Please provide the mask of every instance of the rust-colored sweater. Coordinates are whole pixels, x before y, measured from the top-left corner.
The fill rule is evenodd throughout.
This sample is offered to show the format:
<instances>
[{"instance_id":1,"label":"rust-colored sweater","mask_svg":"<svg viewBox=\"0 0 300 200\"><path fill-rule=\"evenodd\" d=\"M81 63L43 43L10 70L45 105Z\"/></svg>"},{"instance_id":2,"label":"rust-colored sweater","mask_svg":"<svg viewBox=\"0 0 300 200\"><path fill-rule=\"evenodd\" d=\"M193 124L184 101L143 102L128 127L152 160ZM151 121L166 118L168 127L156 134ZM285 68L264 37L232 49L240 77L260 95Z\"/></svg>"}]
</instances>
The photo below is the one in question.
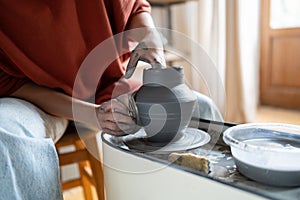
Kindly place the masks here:
<instances>
[{"instance_id":1,"label":"rust-colored sweater","mask_svg":"<svg viewBox=\"0 0 300 200\"><path fill-rule=\"evenodd\" d=\"M31 81L39 85L58 90L80 99L88 99L96 94L96 102L99 103L110 99L114 88L118 85L122 85L124 91L130 87L127 81L117 81L124 75L124 69L122 65L122 56L110 63L106 60L107 55L111 55L115 51L116 56L118 49L124 48L122 41L110 43L108 49L103 50L103 46L97 50L98 54L104 53L98 56L97 65L78 74L79 70L86 58L93 49L107 39L125 30L129 18L138 13L143 12L150 12L150 6L146 0L45 0L41 1L35 0L26 0L22 1L14 0L0 0L0 93L0 97L7 96L15 91L27 82ZM76 89L73 88L76 79ZM95 60L89 59L90 62Z\"/></svg>"}]
</instances>

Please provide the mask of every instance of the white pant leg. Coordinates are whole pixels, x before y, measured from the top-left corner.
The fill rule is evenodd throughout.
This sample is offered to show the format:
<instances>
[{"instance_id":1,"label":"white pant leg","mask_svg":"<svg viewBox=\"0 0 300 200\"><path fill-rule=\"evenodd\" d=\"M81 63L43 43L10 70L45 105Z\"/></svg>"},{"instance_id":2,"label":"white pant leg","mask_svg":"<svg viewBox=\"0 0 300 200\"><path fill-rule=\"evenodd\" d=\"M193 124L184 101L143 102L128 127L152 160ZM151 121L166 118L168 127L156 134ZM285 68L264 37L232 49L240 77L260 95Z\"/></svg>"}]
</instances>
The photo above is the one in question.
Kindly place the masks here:
<instances>
[{"instance_id":1,"label":"white pant leg","mask_svg":"<svg viewBox=\"0 0 300 200\"><path fill-rule=\"evenodd\" d=\"M198 118L200 118L210 120L223 122L223 118L219 110L212 100L208 97L204 95L199 93L200 92L193 91L194 93L197 97L197 102L196 107L193 114L193 117Z\"/></svg>"},{"instance_id":2,"label":"white pant leg","mask_svg":"<svg viewBox=\"0 0 300 200\"><path fill-rule=\"evenodd\" d=\"M53 140L56 141L61 137L67 126L67 120L51 116L47 114L32 104L20 99L12 98L0 98L0 190L1 198L6 199L62 199L61 184L60 186L58 159Z\"/></svg>"}]
</instances>

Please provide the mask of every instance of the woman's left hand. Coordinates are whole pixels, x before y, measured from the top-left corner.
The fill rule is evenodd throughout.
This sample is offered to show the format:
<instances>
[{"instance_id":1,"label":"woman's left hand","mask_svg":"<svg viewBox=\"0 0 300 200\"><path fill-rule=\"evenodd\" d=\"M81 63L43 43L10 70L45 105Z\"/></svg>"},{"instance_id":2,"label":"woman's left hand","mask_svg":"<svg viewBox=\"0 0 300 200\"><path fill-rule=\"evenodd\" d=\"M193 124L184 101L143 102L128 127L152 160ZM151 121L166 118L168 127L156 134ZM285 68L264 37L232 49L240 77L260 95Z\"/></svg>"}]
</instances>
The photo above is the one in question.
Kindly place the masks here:
<instances>
[{"instance_id":1,"label":"woman's left hand","mask_svg":"<svg viewBox=\"0 0 300 200\"><path fill-rule=\"evenodd\" d=\"M139 61L143 61L149 63L152 67L153 68L164 68L166 65L166 60L165 62L163 43L159 32L154 28L143 28L143 30L139 29L135 30L137 31L141 31L145 35L141 40L135 49L132 51L127 67L125 78L130 78L133 73L138 62Z\"/></svg>"}]
</instances>

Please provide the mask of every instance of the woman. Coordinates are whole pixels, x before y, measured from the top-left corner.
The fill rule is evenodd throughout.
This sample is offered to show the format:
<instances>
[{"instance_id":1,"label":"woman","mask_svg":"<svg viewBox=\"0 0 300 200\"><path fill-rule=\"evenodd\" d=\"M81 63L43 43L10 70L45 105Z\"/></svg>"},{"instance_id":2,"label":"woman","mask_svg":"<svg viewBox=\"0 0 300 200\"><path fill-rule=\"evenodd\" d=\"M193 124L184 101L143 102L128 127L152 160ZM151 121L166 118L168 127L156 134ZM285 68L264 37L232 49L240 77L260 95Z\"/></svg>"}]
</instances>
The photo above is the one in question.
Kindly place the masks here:
<instances>
[{"instance_id":1,"label":"woman","mask_svg":"<svg viewBox=\"0 0 300 200\"><path fill-rule=\"evenodd\" d=\"M137 89L140 84L123 79L125 70L121 63L128 57L126 52L130 51L126 41L128 37L121 41L114 41L110 47L119 50L125 48L125 53L116 54L116 59L106 65L99 65L97 69L85 72L89 76L81 79L74 90L74 85L78 78L79 71L85 59L93 49L114 35L132 29L144 27L146 31L130 38L156 48L141 48L134 52L142 55L142 59L152 64L158 63L165 65L161 45L155 33L152 19L150 15L150 6L146 0L99 0L79 1L71 0L67 1L55 0L40 1L30 0L24 1L0 0L0 48L0 149L0 194L3 199L61 199L62 195L59 182L58 161L53 141L55 142L62 136L69 120L74 120L73 105L80 113L75 120L114 135L122 135L134 126L134 120L128 113L127 105L128 101L127 94ZM99 60L106 60L106 55L99 55ZM120 110L113 115L115 109ZM96 87L90 87L97 82ZM97 119L92 118L96 114Z\"/></svg>"}]
</instances>

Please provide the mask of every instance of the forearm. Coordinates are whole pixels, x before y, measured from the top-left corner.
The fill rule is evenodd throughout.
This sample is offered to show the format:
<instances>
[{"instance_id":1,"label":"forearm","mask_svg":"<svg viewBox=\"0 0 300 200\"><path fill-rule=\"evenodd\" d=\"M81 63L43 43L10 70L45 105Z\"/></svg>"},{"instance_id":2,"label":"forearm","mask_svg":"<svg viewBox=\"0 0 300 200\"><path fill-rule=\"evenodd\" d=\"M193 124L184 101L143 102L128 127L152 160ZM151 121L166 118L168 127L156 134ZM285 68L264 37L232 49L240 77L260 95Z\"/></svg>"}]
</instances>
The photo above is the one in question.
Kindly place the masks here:
<instances>
[{"instance_id":1,"label":"forearm","mask_svg":"<svg viewBox=\"0 0 300 200\"><path fill-rule=\"evenodd\" d=\"M30 83L23 86L10 96L20 98L30 102L34 104L49 114L64 118L71 120L74 120L74 118L72 106L76 108L76 113L81 113L76 115L76 121L92 126L95 128L98 126L97 122L94 118L95 114L95 110L100 106L98 105L86 102L81 100L75 99L69 96L59 92L43 87Z\"/></svg>"},{"instance_id":2,"label":"forearm","mask_svg":"<svg viewBox=\"0 0 300 200\"><path fill-rule=\"evenodd\" d=\"M153 35L153 33L156 33L156 31L153 20L150 14L151 13L143 12L142 12L131 17L129 21L126 29L128 30L137 29L137 30L127 32L130 34L128 36L130 40L136 41L140 42L144 38L150 34Z\"/></svg>"},{"instance_id":3,"label":"forearm","mask_svg":"<svg viewBox=\"0 0 300 200\"><path fill-rule=\"evenodd\" d=\"M155 27L154 24L153 20L150 14L151 13L143 12L138 14L137 14L131 17L129 22L128 23L127 29L130 30L130 29L146 27L153 28Z\"/></svg>"},{"instance_id":4,"label":"forearm","mask_svg":"<svg viewBox=\"0 0 300 200\"><path fill-rule=\"evenodd\" d=\"M143 12L138 14L131 17L127 29L129 30L127 36L128 40L134 41L138 43L139 45L135 47L128 64L125 78L129 78L132 74L136 66L138 61L141 60L148 63L153 67L162 67L166 66L164 55L164 48L160 33L156 29L154 25L153 20L150 14L151 13Z\"/></svg>"}]
</instances>

